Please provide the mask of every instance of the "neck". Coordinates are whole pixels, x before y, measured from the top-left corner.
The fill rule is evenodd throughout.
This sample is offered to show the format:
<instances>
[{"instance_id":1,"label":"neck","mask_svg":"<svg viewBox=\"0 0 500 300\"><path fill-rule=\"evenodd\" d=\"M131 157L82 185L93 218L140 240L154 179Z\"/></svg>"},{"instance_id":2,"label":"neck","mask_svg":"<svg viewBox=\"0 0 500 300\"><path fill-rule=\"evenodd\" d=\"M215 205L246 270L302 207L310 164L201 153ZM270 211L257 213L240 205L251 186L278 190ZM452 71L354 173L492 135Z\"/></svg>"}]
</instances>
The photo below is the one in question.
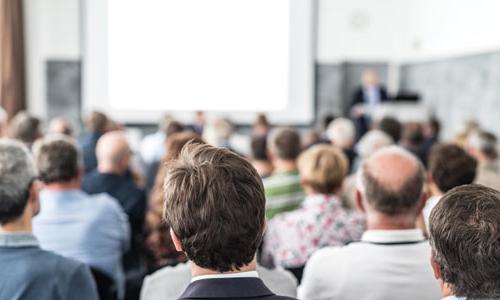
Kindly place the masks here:
<instances>
[{"instance_id":1,"label":"neck","mask_svg":"<svg viewBox=\"0 0 500 300\"><path fill-rule=\"evenodd\" d=\"M80 180L78 179L72 179L72 180L65 182L50 183L44 185L44 189L54 191L76 190L77 190L81 188Z\"/></svg>"},{"instance_id":2,"label":"neck","mask_svg":"<svg viewBox=\"0 0 500 300\"><path fill-rule=\"evenodd\" d=\"M430 196L434 197L438 197L443 195L443 194L436 185L437 184L431 183L429 185L429 190Z\"/></svg>"},{"instance_id":3,"label":"neck","mask_svg":"<svg viewBox=\"0 0 500 300\"><path fill-rule=\"evenodd\" d=\"M98 165L97 169L99 173L111 174L122 175L123 173L119 168L111 164L105 163L103 163Z\"/></svg>"},{"instance_id":4,"label":"neck","mask_svg":"<svg viewBox=\"0 0 500 300\"><path fill-rule=\"evenodd\" d=\"M416 216L407 214L407 215L388 216L379 212L366 212L367 226L367 230L401 230L416 229Z\"/></svg>"},{"instance_id":5,"label":"neck","mask_svg":"<svg viewBox=\"0 0 500 300\"><path fill-rule=\"evenodd\" d=\"M28 232L32 232L32 224L31 219L28 215L26 211L25 212L21 217L14 221L3 225L0 225L0 233L9 233Z\"/></svg>"},{"instance_id":6,"label":"neck","mask_svg":"<svg viewBox=\"0 0 500 300\"><path fill-rule=\"evenodd\" d=\"M273 161L274 171L277 172L282 172L295 171L297 170L297 166L295 161L294 160L290 160L274 159Z\"/></svg>"},{"instance_id":7,"label":"neck","mask_svg":"<svg viewBox=\"0 0 500 300\"><path fill-rule=\"evenodd\" d=\"M242 267L238 270L234 269L230 271L221 273L217 271L201 267L197 265L193 262L191 262L191 269L192 277L207 275L228 274L246 272L252 271L256 271L256 260L254 257L254 260L247 265L246 265Z\"/></svg>"}]
</instances>

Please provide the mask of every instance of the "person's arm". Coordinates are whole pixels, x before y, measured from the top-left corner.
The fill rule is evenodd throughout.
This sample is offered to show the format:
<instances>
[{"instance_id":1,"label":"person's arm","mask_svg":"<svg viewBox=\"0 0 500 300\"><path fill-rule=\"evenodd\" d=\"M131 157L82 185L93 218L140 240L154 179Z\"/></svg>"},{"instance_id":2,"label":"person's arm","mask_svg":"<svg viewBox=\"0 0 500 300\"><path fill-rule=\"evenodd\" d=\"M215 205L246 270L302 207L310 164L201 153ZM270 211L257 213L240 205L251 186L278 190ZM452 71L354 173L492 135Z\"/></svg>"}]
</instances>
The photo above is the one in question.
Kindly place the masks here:
<instances>
[{"instance_id":1,"label":"person's arm","mask_svg":"<svg viewBox=\"0 0 500 300\"><path fill-rule=\"evenodd\" d=\"M88 267L84 264L80 264L75 270L69 279L65 299L70 300L99 300L96 284L92 275Z\"/></svg>"}]
</instances>

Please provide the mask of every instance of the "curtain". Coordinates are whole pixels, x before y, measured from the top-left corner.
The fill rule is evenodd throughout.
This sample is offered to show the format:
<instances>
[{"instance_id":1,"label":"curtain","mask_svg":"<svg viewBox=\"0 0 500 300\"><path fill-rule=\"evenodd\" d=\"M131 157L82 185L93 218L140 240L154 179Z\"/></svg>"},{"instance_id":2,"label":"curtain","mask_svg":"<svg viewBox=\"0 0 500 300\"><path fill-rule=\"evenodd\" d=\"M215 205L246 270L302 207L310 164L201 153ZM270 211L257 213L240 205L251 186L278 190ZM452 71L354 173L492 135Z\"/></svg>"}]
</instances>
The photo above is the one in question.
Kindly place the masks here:
<instances>
[{"instance_id":1,"label":"curtain","mask_svg":"<svg viewBox=\"0 0 500 300\"><path fill-rule=\"evenodd\" d=\"M8 114L9 118L19 111L24 109L26 105L25 92L25 59L23 23L22 0L0 0L0 105L5 109Z\"/></svg>"}]
</instances>

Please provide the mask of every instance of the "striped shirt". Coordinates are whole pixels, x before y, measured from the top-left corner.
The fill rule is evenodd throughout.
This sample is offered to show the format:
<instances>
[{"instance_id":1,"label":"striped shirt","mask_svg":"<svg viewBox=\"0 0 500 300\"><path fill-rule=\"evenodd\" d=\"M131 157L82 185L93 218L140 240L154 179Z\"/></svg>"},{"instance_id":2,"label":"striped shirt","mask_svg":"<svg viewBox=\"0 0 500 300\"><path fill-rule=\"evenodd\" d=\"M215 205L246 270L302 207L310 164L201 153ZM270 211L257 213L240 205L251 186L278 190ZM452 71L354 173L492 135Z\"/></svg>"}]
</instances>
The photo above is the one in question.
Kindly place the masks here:
<instances>
[{"instance_id":1,"label":"striped shirt","mask_svg":"<svg viewBox=\"0 0 500 300\"><path fill-rule=\"evenodd\" d=\"M299 173L296 171L288 171L286 172L277 172L263 180L265 190L266 202L266 215L269 220L277 214L293 210L299 207L305 197L300 181Z\"/></svg>"}]
</instances>

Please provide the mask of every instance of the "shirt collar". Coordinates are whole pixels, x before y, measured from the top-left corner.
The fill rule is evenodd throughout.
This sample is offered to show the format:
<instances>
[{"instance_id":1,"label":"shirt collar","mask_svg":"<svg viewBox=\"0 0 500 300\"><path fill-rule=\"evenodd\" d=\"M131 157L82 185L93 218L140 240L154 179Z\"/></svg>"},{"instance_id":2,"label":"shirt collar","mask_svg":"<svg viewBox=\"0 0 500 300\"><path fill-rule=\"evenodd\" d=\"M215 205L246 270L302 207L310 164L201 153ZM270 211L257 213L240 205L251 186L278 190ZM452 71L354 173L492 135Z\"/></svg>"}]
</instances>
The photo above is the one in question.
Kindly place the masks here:
<instances>
[{"instance_id":1,"label":"shirt collar","mask_svg":"<svg viewBox=\"0 0 500 300\"><path fill-rule=\"evenodd\" d=\"M441 299L444 300L464 300L467 298L452 296L448 296L444 298Z\"/></svg>"},{"instance_id":2,"label":"shirt collar","mask_svg":"<svg viewBox=\"0 0 500 300\"><path fill-rule=\"evenodd\" d=\"M334 203L340 203L339 199L334 195L316 194L315 195L311 195L306 197L303 203L303 206L306 207L314 206L318 205L322 203L331 201Z\"/></svg>"},{"instance_id":3,"label":"shirt collar","mask_svg":"<svg viewBox=\"0 0 500 300\"><path fill-rule=\"evenodd\" d=\"M0 233L0 247L12 248L25 247L39 247L39 243L35 236L31 233L25 232L21 232L17 233Z\"/></svg>"},{"instance_id":4,"label":"shirt collar","mask_svg":"<svg viewBox=\"0 0 500 300\"><path fill-rule=\"evenodd\" d=\"M361 241L365 242L380 243L387 243L410 242L417 242L426 240L423 233L420 229L409 229L405 230L367 230L362 236Z\"/></svg>"},{"instance_id":5,"label":"shirt collar","mask_svg":"<svg viewBox=\"0 0 500 300\"><path fill-rule=\"evenodd\" d=\"M192 278L191 282L194 282L199 280L210 279L217 279L238 278L259 278L258 273L255 271L250 271L246 272L228 273L226 273L196 276Z\"/></svg>"}]
</instances>

